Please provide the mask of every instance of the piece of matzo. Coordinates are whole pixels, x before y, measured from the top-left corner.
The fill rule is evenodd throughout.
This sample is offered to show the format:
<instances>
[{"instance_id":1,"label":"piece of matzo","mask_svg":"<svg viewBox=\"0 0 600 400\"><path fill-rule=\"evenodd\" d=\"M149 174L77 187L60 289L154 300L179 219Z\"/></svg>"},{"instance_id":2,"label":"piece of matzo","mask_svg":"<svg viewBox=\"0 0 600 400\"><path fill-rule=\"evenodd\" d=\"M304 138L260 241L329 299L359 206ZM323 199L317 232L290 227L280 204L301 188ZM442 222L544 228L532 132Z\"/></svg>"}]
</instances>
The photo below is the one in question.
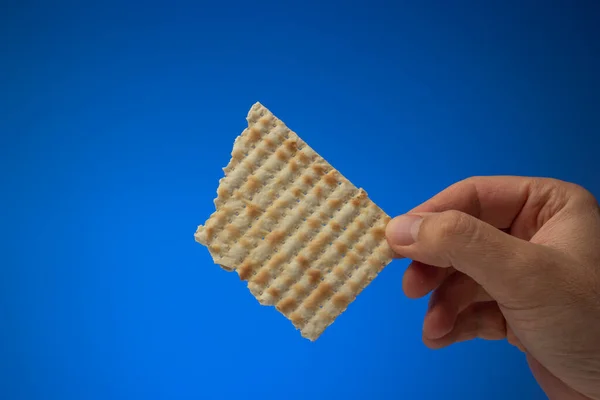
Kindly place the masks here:
<instances>
[{"instance_id":1,"label":"piece of matzo","mask_svg":"<svg viewBox=\"0 0 600 400\"><path fill-rule=\"evenodd\" d=\"M392 259L392 252L385 239L385 226L391 218L369 199L365 191L357 188L336 170L260 103L255 103L247 115L248 128L235 140L230 162L224 169L225 177L220 179L215 203L216 210L203 225L199 226L195 234L196 241L208 247L214 262L229 271L236 270L241 279L248 282L248 288L262 305L273 305L291 321L304 337L315 341Z\"/></svg>"}]
</instances>

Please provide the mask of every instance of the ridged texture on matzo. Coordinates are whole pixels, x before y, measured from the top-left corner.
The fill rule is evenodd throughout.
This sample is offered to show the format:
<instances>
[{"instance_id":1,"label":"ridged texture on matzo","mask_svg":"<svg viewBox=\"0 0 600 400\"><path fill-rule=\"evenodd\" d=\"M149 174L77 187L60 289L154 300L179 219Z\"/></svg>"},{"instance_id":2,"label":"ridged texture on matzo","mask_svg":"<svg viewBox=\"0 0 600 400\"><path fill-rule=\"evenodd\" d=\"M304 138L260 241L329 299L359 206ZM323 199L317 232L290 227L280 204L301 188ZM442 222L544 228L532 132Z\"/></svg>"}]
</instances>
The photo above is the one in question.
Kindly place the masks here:
<instances>
[{"instance_id":1,"label":"ridged texture on matzo","mask_svg":"<svg viewBox=\"0 0 600 400\"><path fill-rule=\"evenodd\" d=\"M229 271L235 270L261 304L274 306L292 322L305 338L315 341L392 259L392 252L384 237L385 227L390 217L369 199L365 191L354 186L260 103L255 103L247 115L248 127L235 141L230 162L224 169L225 177L220 180L215 201L216 210L203 225L199 226L195 234L196 241L208 247L214 262Z\"/></svg>"}]
</instances>

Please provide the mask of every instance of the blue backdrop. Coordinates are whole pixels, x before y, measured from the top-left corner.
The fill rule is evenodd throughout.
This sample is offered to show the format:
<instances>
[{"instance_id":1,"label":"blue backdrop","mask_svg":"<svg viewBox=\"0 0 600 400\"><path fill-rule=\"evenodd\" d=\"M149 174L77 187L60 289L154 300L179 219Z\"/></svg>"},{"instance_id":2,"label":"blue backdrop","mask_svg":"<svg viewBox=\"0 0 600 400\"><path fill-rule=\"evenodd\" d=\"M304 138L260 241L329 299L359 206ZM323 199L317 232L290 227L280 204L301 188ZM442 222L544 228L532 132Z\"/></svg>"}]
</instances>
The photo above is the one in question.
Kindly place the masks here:
<instances>
[{"instance_id":1,"label":"blue backdrop","mask_svg":"<svg viewBox=\"0 0 600 400\"><path fill-rule=\"evenodd\" d=\"M399 398L406 399L540 399L545 397L531 377L523 356L504 342L475 341L432 352L421 343L421 324L427 300L409 301L400 290L406 260L393 261L316 343L303 339L290 323L272 308L259 306L237 277L213 265L206 249L193 240L194 229L210 215L218 182L236 136L244 129L246 112L256 100L263 103L391 215L401 214L454 182L471 175L504 174L551 176L580 183L600 195L598 149L600 92L600 9L594 1L455 1L265 2L49 2L3 1L0 11L0 117L2 254L0 284L0 399L333 399Z\"/></svg>"}]
</instances>

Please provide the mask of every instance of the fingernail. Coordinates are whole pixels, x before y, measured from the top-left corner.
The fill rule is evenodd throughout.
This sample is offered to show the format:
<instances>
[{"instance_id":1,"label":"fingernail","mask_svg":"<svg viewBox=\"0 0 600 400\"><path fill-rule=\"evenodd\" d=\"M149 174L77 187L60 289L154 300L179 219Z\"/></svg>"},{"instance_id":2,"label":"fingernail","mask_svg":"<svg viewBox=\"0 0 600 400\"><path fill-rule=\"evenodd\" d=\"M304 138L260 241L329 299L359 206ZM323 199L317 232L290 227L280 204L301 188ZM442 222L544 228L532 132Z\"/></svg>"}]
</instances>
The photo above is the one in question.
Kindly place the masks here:
<instances>
[{"instance_id":1,"label":"fingernail","mask_svg":"<svg viewBox=\"0 0 600 400\"><path fill-rule=\"evenodd\" d=\"M406 246L414 243L417 239L420 226L422 221L422 217L414 215L402 215L391 220L386 227L386 235L388 239L393 244L401 246Z\"/></svg>"}]
</instances>

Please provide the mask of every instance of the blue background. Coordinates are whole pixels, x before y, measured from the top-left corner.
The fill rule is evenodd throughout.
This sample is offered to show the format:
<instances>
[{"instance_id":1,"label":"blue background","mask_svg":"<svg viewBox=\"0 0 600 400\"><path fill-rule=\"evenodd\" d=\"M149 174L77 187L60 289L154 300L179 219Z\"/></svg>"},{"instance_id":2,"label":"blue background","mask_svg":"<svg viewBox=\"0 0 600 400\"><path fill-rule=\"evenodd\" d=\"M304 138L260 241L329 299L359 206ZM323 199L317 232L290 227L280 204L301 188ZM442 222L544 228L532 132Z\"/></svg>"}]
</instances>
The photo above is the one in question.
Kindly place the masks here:
<instances>
[{"instance_id":1,"label":"blue background","mask_svg":"<svg viewBox=\"0 0 600 400\"><path fill-rule=\"evenodd\" d=\"M410 301L400 291L406 259L393 262L315 344L301 338L292 325L272 308L259 306L237 277L213 265L206 249L194 241L193 232L212 213L216 187L236 136L244 129L246 112L255 101L262 102L391 215L403 213L457 180L473 175L504 174L551 176L580 183L600 196L598 148L600 92L600 45L598 1L515 1L261 2L83 3L5 1L0 12L0 140L2 251L0 290L0 399L120 399L337 398L470 399L543 398L521 355L504 342L470 342L431 352L419 341L426 300Z\"/></svg>"}]
</instances>

